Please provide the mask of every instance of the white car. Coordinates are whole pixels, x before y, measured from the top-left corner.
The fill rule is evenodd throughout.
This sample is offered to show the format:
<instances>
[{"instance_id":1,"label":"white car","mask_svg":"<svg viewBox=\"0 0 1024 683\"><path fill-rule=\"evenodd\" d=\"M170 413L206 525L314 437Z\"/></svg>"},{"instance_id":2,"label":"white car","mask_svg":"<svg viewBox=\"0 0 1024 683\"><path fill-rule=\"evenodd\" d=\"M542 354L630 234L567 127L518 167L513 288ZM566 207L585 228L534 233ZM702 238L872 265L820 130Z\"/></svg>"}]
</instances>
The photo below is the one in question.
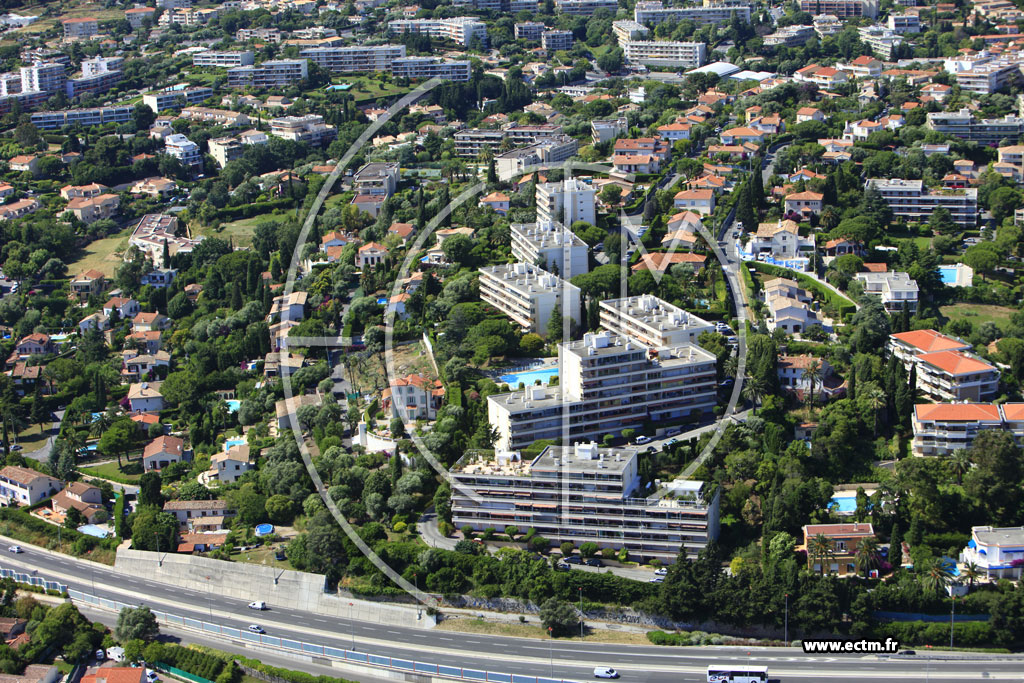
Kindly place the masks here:
<instances>
[{"instance_id":1,"label":"white car","mask_svg":"<svg viewBox=\"0 0 1024 683\"><path fill-rule=\"evenodd\" d=\"M13 546L9 546L8 551L12 553L19 554L24 552L22 548L18 545L11 545Z\"/></svg>"},{"instance_id":2,"label":"white car","mask_svg":"<svg viewBox=\"0 0 1024 683\"><path fill-rule=\"evenodd\" d=\"M665 567L661 567L657 569L656 569L654 573L659 576L663 576L667 575L668 571L669 570Z\"/></svg>"},{"instance_id":3,"label":"white car","mask_svg":"<svg viewBox=\"0 0 1024 683\"><path fill-rule=\"evenodd\" d=\"M249 602L248 607L249 609L260 610L260 611L268 609L267 608L266 602L262 601Z\"/></svg>"},{"instance_id":4,"label":"white car","mask_svg":"<svg viewBox=\"0 0 1024 683\"><path fill-rule=\"evenodd\" d=\"M258 625L254 624L248 625L248 630L253 633L261 634L265 633L264 629Z\"/></svg>"},{"instance_id":5,"label":"white car","mask_svg":"<svg viewBox=\"0 0 1024 683\"><path fill-rule=\"evenodd\" d=\"M147 683L157 683L160 679L158 674L154 671L150 669L146 669L146 677Z\"/></svg>"},{"instance_id":6,"label":"white car","mask_svg":"<svg viewBox=\"0 0 1024 683\"><path fill-rule=\"evenodd\" d=\"M648 443L652 440L651 436L643 435L636 438L635 443L640 445Z\"/></svg>"},{"instance_id":7,"label":"white car","mask_svg":"<svg viewBox=\"0 0 1024 683\"><path fill-rule=\"evenodd\" d=\"M600 678L615 679L619 678L619 673L614 669L610 667L595 667L593 672L594 678Z\"/></svg>"}]
</instances>

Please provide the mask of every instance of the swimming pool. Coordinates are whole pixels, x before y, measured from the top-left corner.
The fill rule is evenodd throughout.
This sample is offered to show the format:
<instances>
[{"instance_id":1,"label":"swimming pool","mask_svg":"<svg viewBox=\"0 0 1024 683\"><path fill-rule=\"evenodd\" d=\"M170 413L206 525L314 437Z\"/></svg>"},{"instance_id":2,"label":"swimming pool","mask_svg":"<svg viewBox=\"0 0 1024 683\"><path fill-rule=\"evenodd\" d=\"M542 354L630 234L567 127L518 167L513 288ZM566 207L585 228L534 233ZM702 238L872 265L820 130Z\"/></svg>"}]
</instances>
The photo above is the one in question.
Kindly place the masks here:
<instances>
[{"instance_id":1,"label":"swimming pool","mask_svg":"<svg viewBox=\"0 0 1024 683\"><path fill-rule=\"evenodd\" d=\"M236 399L226 399L225 401L228 406L230 413L235 413L239 411L240 405L240 401Z\"/></svg>"},{"instance_id":2,"label":"swimming pool","mask_svg":"<svg viewBox=\"0 0 1024 683\"><path fill-rule=\"evenodd\" d=\"M970 287L973 282L973 269L964 264L939 265L938 268L941 281L947 286Z\"/></svg>"},{"instance_id":3,"label":"swimming pool","mask_svg":"<svg viewBox=\"0 0 1024 683\"><path fill-rule=\"evenodd\" d=\"M548 385L550 378L559 376L559 371L557 367L553 368L540 369L510 374L500 376L499 380L509 385L510 387L515 388L521 383L529 386L535 384L539 379L543 385Z\"/></svg>"},{"instance_id":4,"label":"swimming pool","mask_svg":"<svg viewBox=\"0 0 1024 683\"><path fill-rule=\"evenodd\" d=\"M108 531L96 525L90 524L80 526L76 529L81 533L101 539L106 538L110 535Z\"/></svg>"},{"instance_id":5,"label":"swimming pool","mask_svg":"<svg viewBox=\"0 0 1024 683\"><path fill-rule=\"evenodd\" d=\"M833 496L831 500L833 505L837 506L837 512L841 513L854 513L856 510L856 496Z\"/></svg>"},{"instance_id":6,"label":"swimming pool","mask_svg":"<svg viewBox=\"0 0 1024 683\"><path fill-rule=\"evenodd\" d=\"M957 274L957 270L955 266L939 266L938 268L941 280L944 284L951 285L956 284Z\"/></svg>"},{"instance_id":7,"label":"swimming pool","mask_svg":"<svg viewBox=\"0 0 1024 683\"><path fill-rule=\"evenodd\" d=\"M247 442L246 438L237 437L228 439L225 442L224 447L225 451L229 450L233 446L245 445Z\"/></svg>"}]
</instances>

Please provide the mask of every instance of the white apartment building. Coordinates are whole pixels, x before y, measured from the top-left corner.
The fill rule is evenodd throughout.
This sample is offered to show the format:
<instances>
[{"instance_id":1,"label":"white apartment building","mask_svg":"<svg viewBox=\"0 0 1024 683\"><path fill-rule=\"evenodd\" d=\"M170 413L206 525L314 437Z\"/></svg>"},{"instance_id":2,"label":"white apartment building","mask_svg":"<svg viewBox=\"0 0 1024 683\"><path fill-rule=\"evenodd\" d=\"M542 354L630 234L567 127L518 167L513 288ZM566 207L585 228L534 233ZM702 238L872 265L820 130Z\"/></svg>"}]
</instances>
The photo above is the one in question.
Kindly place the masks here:
<instances>
[{"instance_id":1,"label":"white apartment building","mask_svg":"<svg viewBox=\"0 0 1024 683\"><path fill-rule=\"evenodd\" d=\"M873 25L858 27L858 33L861 41L869 45L874 53L887 60L892 59L893 50L903 42L902 36L883 25Z\"/></svg>"},{"instance_id":2,"label":"white apartment building","mask_svg":"<svg viewBox=\"0 0 1024 683\"><path fill-rule=\"evenodd\" d=\"M599 9L604 9L609 11L613 16L617 11L619 6L617 0L556 0L555 5L556 11L566 14L580 16L589 16Z\"/></svg>"},{"instance_id":3,"label":"white apartment building","mask_svg":"<svg viewBox=\"0 0 1024 683\"><path fill-rule=\"evenodd\" d=\"M515 525L522 529L531 528L557 546L567 541L577 546L590 541L604 548L626 548L632 557L645 561L657 559L664 564L674 563L683 547L692 558L719 534L719 491L714 485L700 481L678 480L644 491L638 469L638 452L634 449L604 449L591 442L570 447L550 446L533 459L525 462L518 452L468 452L450 469L453 480L452 519L459 527L467 525L477 530Z\"/></svg>"},{"instance_id":4,"label":"white apartment building","mask_svg":"<svg viewBox=\"0 0 1024 683\"><path fill-rule=\"evenodd\" d=\"M945 207L950 213L954 222L966 230L976 226L978 215L977 188L928 190L922 180L888 179L868 179L865 186L877 189L892 211L894 218L901 218L908 221L925 222L938 207Z\"/></svg>"},{"instance_id":5,"label":"white apartment building","mask_svg":"<svg viewBox=\"0 0 1024 683\"><path fill-rule=\"evenodd\" d=\"M855 274L854 278L863 284L864 293L880 296L882 304L888 312L894 313L906 310L912 314L917 310L919 290L917 283L906 272L892 271L888 272L867 272Z\"/></svg>"},{"instance_id":6,"label":"white apartment building","mask_svg":"<svg viewBox=\"0 0 1024 683\"><path fill-rule=\"evenodd\" d=\"M215 67L220 68L244 66L254 65L254 51L222 51L206 50L193 54L193 65L199 67Z\"/></svg>"},{"instance_id":7,"label":"white apartment building","mask_svg":"<svg viewBox=\"0 0 1024 683\"><path fill-rule=\"evenodd\" d=\"M887 350L904 364L908 372L919 355L943 351L968 351L972 348L970 344L958 338L942 334L934 330L928 329L891 334L887 343Z\"/></svg>"},{"instance_id":8,"label":"white apartment building","mask_svg":"<svg viewBox=\"0 0 1024 683\"><path fill-rule=\"evenodd\" d=\"M592 140L595 145L599 145L613 140L628 133L628 121L624 118L617 119L597 120L591 120Z\"/></svg>"},{"instance_id":9,"label":"white apartment building","mask_svg":"<svg viewBox=\"0 0 1024 683\"><path fill-rule=\"evenodd\" d=\"M487 45L487 37L486 24L477 18L469 17L455 17L447 19L409 19L395 20L388 22L388 29L392 34L400 35L404 33L422 33L434 38L451 41L463 46L468 47L475 38L483 45Z\"/></svg>"},{"instance_id":10,"label":"white apartment building","mask_svg":"<svg viewBox=\"0 0 1024 683\"><path fill-rule=\"evenodd\" d=\"M546 335L552 315L558 307L561 311L561 316L570 318L578 324L582 321L581 314L581 296L579 288L569 282L530 263L515 263L480 268L479 286L481 299L509 317L525 331Z\"/></svg>"},{"instance_id":11,"label":"white apartment building","mask_svg":"<svg viewBox=\"0 0 1024 683\"><path fill-rule=\"evenodd\" d=\"M21 77L21 93L33 92L52 93L64 91L67 78L65 67L61 63L51 62L40 62L20 69Z\"/></svg>"},{"instance_id":12,"label":"white apartment building","mask_svg":"<svg viewBox=\"0 0 1024 683\"><path fill-rule=\"evenodd\" d=\"M188 120L210 122L224 127L247 126L251 123L248 115L233 111L206 107L195 106L182 108L181 117Z\"/></svg>"},{"instance_id":13,"label":"white apartment building","mask_svg":"<svg viewBox=\"0 0 1024 683\"><path fill-rule=\"evenodd\" d=\"M65 41L69 41L87 39L98 34L99 32L97 19L89 17L83 18L72 18L62 20Z\"/></svg>"},{"instance_id":14,"label":"white apartment building","mask_svg":"<svg viewBox=\"0 0 1024 683\"><path fill-rule=\"evenodd\" d=\"M522 391L488 396L488 419L499 436L495 448L508 450L525 447L540 439L561 439L565 443L602 438L607 434L618 434L625 428L641 429L648 423L669 423L698 419L711 411L716 402L716 357L695 345L649 349L632 340L605 332L585 334L584 339L559 344L559 385L554 387L531 386Z\"/></svg>"},{"instance_id":15,"label":"white apartment building","mask_svg":"<svg viewBox=\"0 0 1024 683\"><path fill-rule=\"evenodd\" d=\"M573 35L572 31L564 30L546 30L541 35L541 43L544 50L551 52L562 50L570 50L573 44Z\"/></svg>"},{"instance_id":16,"label":"white apartment building","mask_svg":"<svg viewBox=\"0 0 1024 683\"><path fill-rule=\"evenodd\" d=\"M164 138L165 148L165 152L169 155L177 159L184 165L188 167L194 172L201 172L203 167L203 161L201 149L197 144L181 134L172 134Z\"/></svg>"},{"instance_id":17,"label":"white apartment building","mask_svg":"<svg viewBox=\"0 0 1024 683\"><path fill-rule=\"evenodd\" d=\"M977 402L993 396L998 392L1000 374L997 368L973 356L960 351L938 351L916 355L917 379L916 388L927 396L939 401L966 401Z\"/></svg>"},{"instance_id":18,"label":"white apartment building","mask_svg":"<svg viewBox=\"0 0 1024 683\"><path fill-rule=\"evenodd\" d=\"M650 34L650 29L634 20L620 20L613 22L613 33L616 37L620 47L630 41L646 39Z\"/></svg>"},{"instance_id":19,"label":"white apartment building","mask_svg":"<svg viewBox=\"0 0 1024 683\"><path fill-rule=\"evenodd\" d=\"M389 197L396 191L400 173L399 163L395 162L377 162L364 164L353 176L353 188L358 195L382 196Z\"/></svg>"},{"instance_id":20,"label":"white apartment building","mask_svg":"<svg viewBox=\"0 0 1024 683\"><path fill-rule=\"evenodd\" d=\"M751 7L747 5L724 4L697 6L673 6L667 7L659 0L639 0L634 9L634 19L637 23L653 26L666 21L677 21L690 20L700 24L727 24L735 14L743 22L750 22ZM611 12L617 11L617 5Z\"/></svg>"},{"instance_id":21,"label":"white apartment building","mask_svg":"<svg viewBox=\"0 0 1024 683\"><path fill-rule=\"evenodd\" d=\"M700 335L705 332L715 332L714 325L674 305L652 295L640 295L624 298L600 301L600 326L616 335L629 338L648 348L679 346L685 344L697 344Z\"/></svg>"},{"instance_id":22,"label":"white apartment building","mask_svg":"<svg viewBox=\"0 0 1024 683\"><path fill-rule=\"evenodd\" d=\"M915 13L906 13L904 14L890 14L887 20L887 26L893 32L900 35L907 34L921 33L921 25L919 16Z\"/></svg>"},{"instance_id":23,"label":"white apartment building","mask_svg":"<svg viewBox=\"0 0 1024 683\"><path fill-rule=\"evenodd\" d=\"M244 150L242 143L236 137L225 137L221 138L212 138L208 140L208 149L211 156L217 161L218 165L222 168L232 161L236 160L242 157Z\"/></svg>"},{"instance_id":24,"label":"white apartment building","mask_svg":"<svg viewBox=\"0 0 1024 683\"><path fill-rule=\"evenodd\" d=\"M589 271L588 253L589 249L585 242L562 223L554 221L525 224L511 224L511 242L512 254L518 261L531 264L539 264L543 260L542 269L568 279Z\"/></svg>"},{"instance_id":25,"label":"white apartment building","mask_svg":"<svg viewBox=\"0 0 1024 683\"><path fill-rule=\"evenodd\" d=\"M231 68L227 70L228 88L282 88L306 78L308 73L308 59L295 59L268 60L256 66L244 66Z\"/></svg>"},{"instance_id":26,"label":"white apartment building","mask_svg":"<svg viewBox=\"0 0 1024 683\"><path fill-rule=\"evenodd\" d=\"M191 87L183 86L175 86L143 95L142 102L156 113L167 110L179 110L186 106L198 104L213 96L213 88L202 86Z\"/></svg>"},{"instance_id":27,"label":"white apartment building","mask_svg":"<svg viewBox=\"0 0 1024 683\"><path fill-rule=\"evenodd\" d=\"M270 135L294 141L303 142L315 146L324 146L337 137L337 129L332 125L324 123L323 116L312 114L301 116L288 116L275 118L270 121Z\"/></svg>"},{"instance_id":28,"label":"white apartment building","mask_svg":"<svg viewBox=\"0 0 1024 683\"><path fill-rule=\"evenodd\" d=\"M406 49L404 45L386 44L375 46L316 47L300 50L300 57L308 59L321 67L333 73L354 72L390 72L392 62L406 57Z\"/></svg>"},{"instance_id":29,"label":"white apartment building","mask_svg":"<svg viewBox=\"0 0 1024 683\"><path fill-rule=\"evenodd\" d=\"M578 220L596 225L596 191L594 187L576 178L567 178L562 181L550 183L540 183L536 185L536 212L538 222L545 223L556 221L569 227Z\"/></svg>"},{"instance_id":30,"label":"white apartment building","mask_svg":"<svg viewBox=\"0 0 1024 683\"><path fill-rule=\"evenodd\" d=\"M420 56L412 56L392 60L390 64L390 71L395 78L421 79L438 78L454 81L469 81L471 73L471 63L467 60L447 60L436 57Z\"/></svg>"},{"instance_id":31,"label":"white apartment building","mask_svg":"<svg viewBox=\"0 0 1024 683\"><path fill-rule=\"evenodd\" d=\"M89 77L112 72L118 70L125 60L121 57L106 57L98 56L88 59L82 60L81 65L82 77Z\"/></svg>"},{"instance_id":32,"label":"white apartment building","mask_svg":"<svg viewBox=\"0 0 1024 683\"><path fill-rule=\"evenodd\" d=\"M959 557L961 563L972 563L978 566L989 580L1003 579L1020 580L1024 566L1024 527L973 526L971 534L971 538Z\"/></svg>"},{"instance_id":33,"label":"white apartment building","mask_svg":"<svg viewBox=\"0 0 1024 683\"><path fill-rule=\"evenodd\" d=\"M133 106L112 106L87 109L77 109L58 111L46 111L31 113L31 120L34 125L41 130L50 130L59 129L66 125L72 126L77 125L85 127L107 123L123 123L132 120Z\"/></svg>"},{"instance_id":34,"label":"white apartment building","mask_svg":"<svg viewBox=\"0 0 1024 683\"><path fill-rule=\"evenodd\" d=\"M918 456L946 456L957 450L970 448L979 431L987 429L1001 429L1010 431L1019 444L1024 436L1024 403L1007 403L998 405L990 403L938 403L916 405L912 421L913 434L912 453Z\"/></svg>"},{"instance_id":35,"label":"white apartment building","mask_svg":"<svg viewBox=\"0 0 1024 683\"><path fill-rule=\"evenodd\" d=\"M235 36L237 41L244 42L251 40L256 40L279 44L282 40L282 35L279 29L273 28L248 28L246 29L238 29Z\"/></svg>"},{"instance_id":36,"label":"white apartment building","mask_svg":"<svg viewBox=\"0 0 1024 683\"><path fill-rule=\"evenodd\" d=\"M626 62L632 64L641 64L655 66L679 67L689 69L697 68L705 64L707 55L707 43L693 42L659 41L627 41L624 46L624 53Z\"/></svg>"},{"instance_id":37,"label":"white apartment building","mask_svg":"<svg viewBox=\"0 0 1024 683\"><path fill-rule=\"evenodd\" d=\"M964 108L956 112L931 112L927 114L926 126L933 130L964 139L976 141L980 144L997 144L1005 138L1014 140L1024 133L1024 118L1012 115L996 119L977 119L969 109Z\"/></svg>"},{"instance_id":38,"label":"white apartment building","mask_svg":"<svg viewBox=\"0 0 1024 683\"><path fill-rule=\"evenodd\" d=\"M517 39L539 42L543 33L546 29L545 25L541 22L533 22L527 21L514 24L514 37Z\"/></svg>"},{"instance_id":39,"label":"white apartment building","mask_svg":"<svg viewBox=\"0 0 1024 683\"><path fill-rule=\"evenodd\" d=\"M793 25L780 28L774 32L763 37L764 45L775 47L779 46L792 47L802 46L809 39L815 35L815 26Z\"/></svg>"},{"instance_id":40,"label":"white apartment building","mask_svg":"<svg viewBox=\"0 0 1024 683\"><path fill-rule=\"evenodd\" d=\"M879 6L878 0L800 0L800 10L815 15L827 14L842 19L860 17L876 18L878 14Z\"/></svg>"},{"instance_id":41,"label":"white apartment building","mask_svg":"<svg viewBox=\"0 0 1024 683\"><path fill-rule=\"evenodd\" d=\"M506 181L522 174L527 167L544 163L555 163L566 160L575 155L578 149L578 142L572 137L565 135L554 136L542 138L537 142L526 147L511 150L495 156L496 170L500 179Z\"/></svg>"}]
</instances>

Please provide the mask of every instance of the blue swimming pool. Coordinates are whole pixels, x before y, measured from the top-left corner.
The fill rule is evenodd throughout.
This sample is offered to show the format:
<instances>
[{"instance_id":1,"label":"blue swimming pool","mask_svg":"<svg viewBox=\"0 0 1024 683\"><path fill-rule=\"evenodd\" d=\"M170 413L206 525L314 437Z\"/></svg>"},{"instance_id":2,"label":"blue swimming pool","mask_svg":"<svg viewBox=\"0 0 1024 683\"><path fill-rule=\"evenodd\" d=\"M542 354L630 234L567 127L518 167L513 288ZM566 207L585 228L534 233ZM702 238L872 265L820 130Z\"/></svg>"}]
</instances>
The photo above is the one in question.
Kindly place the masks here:
<instances>
[{"instance_id":1,"label":"blue swimming pool","mask_svg":"<svg viewBox=\"0 0 1024 683\"><path fill-rule=\"evenodd\" d=\"M516 388L521 382L527 386L535 384L539 379L544 386L549 383L550 378L559 376L559 372L558 368L548 368L503 375L499 377L500 381L508 384L511 388Z\"/></svg>"},{"instance_id":2,"label":"blue swimming pool","mask_svg":"<svg viewBox=\"0 0 1024 683\"><path fill-rule=\"evenodd\" d=\"M256 526L255 531L256 536L264 536L273 533L274 529L273 525L265 523Z\"/></svg>"},{"instance_id":3,"label":"blue swimming pool","mask_svg":"<svg viewBox=\"0 0 1024 683\"><path fill-rule=\"evenodd\" d=\"M234 446L245 445L247 442L246 438L236 437L225 440L224 449L227 450Z\"/></svg>"},{"instance_id":4,"label":"blue swimming pool","mask_svg":"<svg viewBox=\"0 0 1024 683\"><path fill-rule=\"evenodd\" d=\"M108 537L110 535L108 531L96 525L90 524L80 526L76 529L81 533L101 539Z\"/></svg>"},{"instance_id":5,"label":"blue swimming pool","mask_svg":"<svg viewBox=\"0 0 1024 683\"><path fill-rule=\"evenodd\" d=\"M381 297L376 300L379 305L386 305L388 301L389 300L385 297Z\"/></svg>"},{"instance_id":6,"label":"blue swimming pool","mask_svg":"<svg viewBox=\"0 0 1024 683\"><path fill-rule=\"evenodd\" d=\"M240 407L240 401L236 399L228 399L225 401L228 406L230 413L237 413Z\"/></svg>"},{"instance_id":7,"label":"blue swimming pool","mask_svg":"<svg viewBox=\"0 0 1024 683\"><path fill-rule=\"evenodd\" d=\"M941 280L944 284L949 285L957 284L957 270L956 266L939 266L938 268Z\"/></svg>"},{"instance_id":8,"label":"blue swimming pool","mask_svg":"<svg viewBox=\"0 0 1024 683\"><path fill-rule=\"evenodd\" d=\"M841 513L852 513L856 511L856 496L832 496L832 504L837 506L837 511Z\"/></svg>"}]
</instances>

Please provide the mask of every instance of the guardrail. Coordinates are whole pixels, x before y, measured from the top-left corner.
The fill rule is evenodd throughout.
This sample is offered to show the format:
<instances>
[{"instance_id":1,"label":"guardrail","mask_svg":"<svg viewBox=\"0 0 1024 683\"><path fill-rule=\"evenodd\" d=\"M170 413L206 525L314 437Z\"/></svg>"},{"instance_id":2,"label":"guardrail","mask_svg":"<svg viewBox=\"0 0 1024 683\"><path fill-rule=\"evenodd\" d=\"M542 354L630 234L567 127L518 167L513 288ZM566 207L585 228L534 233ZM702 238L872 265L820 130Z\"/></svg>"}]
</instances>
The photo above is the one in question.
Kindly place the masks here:
<instances>
[{"instance_id":1,"label":"guardrail","mask_svg":"<svg viewBox=\"0 0 1024 683\"><path fill-rule=\"evenodd\" d=\"M159 621L176 626L198 630L206 634L219 635L297 654L319 656L349 663L421 675L435 675L455 680L502 683L577 683L564 679L532 676L455 667L350 650L257 633L169 613L150 608ZM68 593L72 600L99 607L118 611L126 606L134 609L137 605L96 596L70 589Z\"/></svg>"},{"instance_id":2,"label":"guardrail","mask_svg":"<svg viewBox=\"0 0 1024 683\"><path fill-rule=\"evenodd\" d=\"M54 590L63 593L69 591L67 586L54 581L48 581L39 576L5 568L0 568L0 578L13 578L16 582L41 587L47 590Z\"/></svg>"}]
</instances>

